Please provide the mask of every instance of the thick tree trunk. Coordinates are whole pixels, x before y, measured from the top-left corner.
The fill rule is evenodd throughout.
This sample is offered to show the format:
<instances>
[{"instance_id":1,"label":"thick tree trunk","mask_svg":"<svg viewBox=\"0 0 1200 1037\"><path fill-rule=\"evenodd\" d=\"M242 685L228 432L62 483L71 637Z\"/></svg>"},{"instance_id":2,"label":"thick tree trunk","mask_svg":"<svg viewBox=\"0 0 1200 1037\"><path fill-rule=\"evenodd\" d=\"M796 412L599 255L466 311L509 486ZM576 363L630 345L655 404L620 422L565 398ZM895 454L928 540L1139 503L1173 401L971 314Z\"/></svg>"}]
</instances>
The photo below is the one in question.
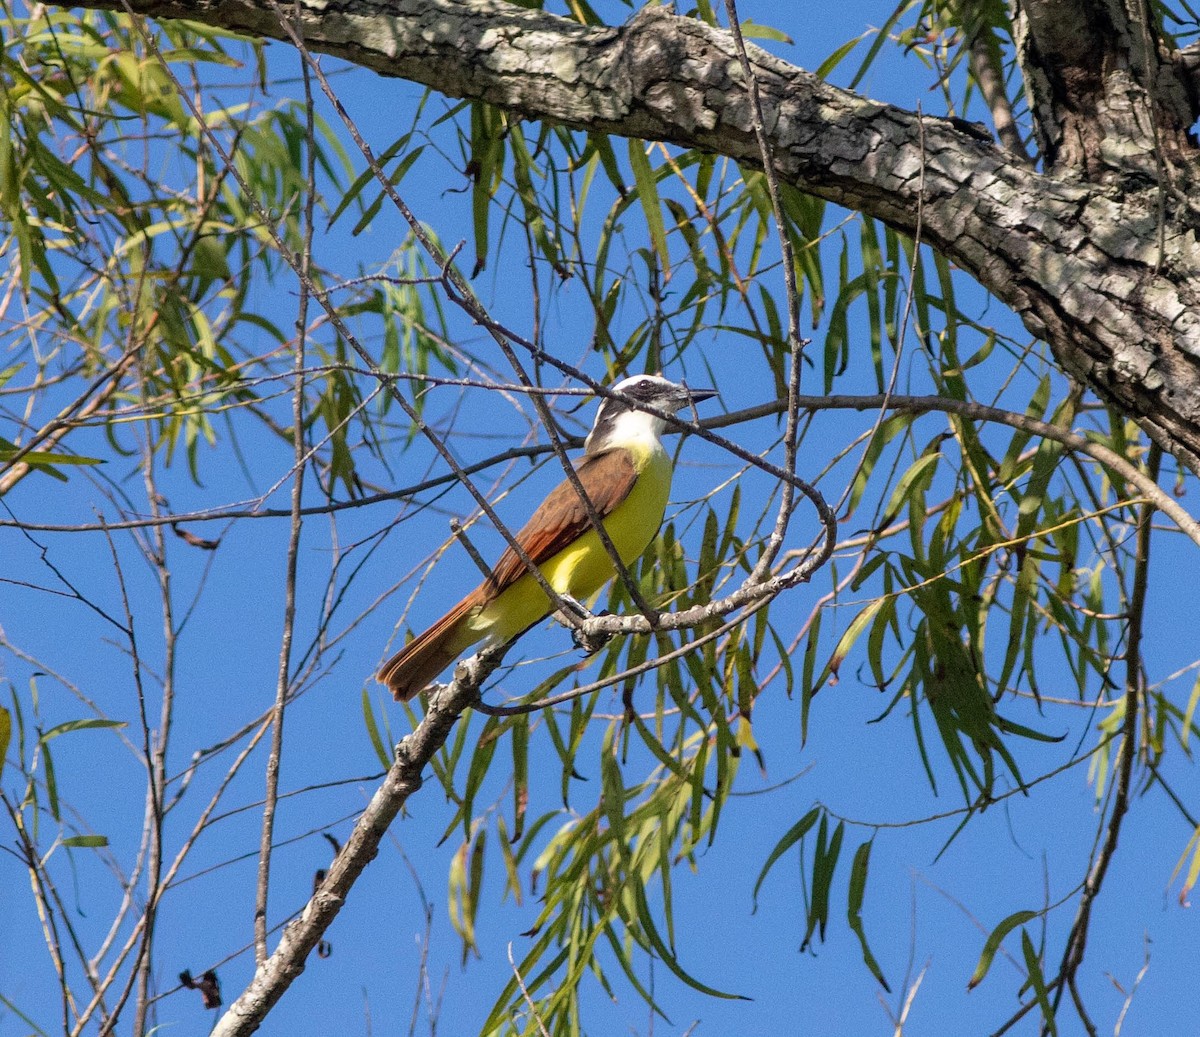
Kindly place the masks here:
<instances>
[{"instance_id":1,"label":"thick tree trunk","mask_svg":"<svg viewBox=\"0 0 1200 1037\"><path fill-rule=\"evenodd\" d=\"M1014 24L1045 170L1037 173L1018 153L1000 148L979 126L916 114L843 91L755 48L770 141L780 176L801 189L915 233L919 215L923 237L1019 314L1029 330L1049 342L1062 366L1128 415L1182 462L1200 473L1200 215L1188 198L1198 159L1188 134L1195 102L1184 61L1172 60L1155 29L1130 16L1125 6L1143 11L1143 0L1022 0ZM353 0L335 7L312 0L278 5L244 0L133 0L132 9L156 17L186 17L271 38L285 38L276 10L299 11L297 23L311 48L430 86L445 95L489 102L526 117L592 131L666 141L726 155L751 167L759 163L741 71L728 34L660 8L647 8L621 28L594 28L497 0Z\"/></svg>"}]
</instances>

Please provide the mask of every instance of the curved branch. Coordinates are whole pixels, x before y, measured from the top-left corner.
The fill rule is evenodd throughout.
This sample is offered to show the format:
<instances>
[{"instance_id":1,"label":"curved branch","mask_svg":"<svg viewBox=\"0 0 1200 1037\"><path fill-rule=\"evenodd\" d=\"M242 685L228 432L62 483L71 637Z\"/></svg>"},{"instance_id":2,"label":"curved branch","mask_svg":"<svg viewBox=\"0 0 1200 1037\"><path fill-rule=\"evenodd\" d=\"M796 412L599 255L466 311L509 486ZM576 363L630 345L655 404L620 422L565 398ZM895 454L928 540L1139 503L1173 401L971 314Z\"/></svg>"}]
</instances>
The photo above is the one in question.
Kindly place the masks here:
<instances>
[{"instance_id":1,"label":"curved branch","mask_svg":"<svg viewBox=\"0 0 1200 1037\"><path fill-rule=\"evenodd\" d=\"M1175 67L1161 64L1158 29L1135 18L1134 0L1104 0L1105 10L1129 3L1107 19L1123 31L1118 45L1139 58L1124 95L1134 108L1116 124L1100 127L1106 176L1089 183L1074 166L1064 178L1039 173L962 120L932 118L846 92L758 48L750 48L771 154L780 180L911 233L920 207L923 237L1019 315L1030 332L1050 343L1062 367L1140 423L1158 443L1200 473L1200 260L1193 246L1197 221L1183 191L1167 192L1145 159L1170 144L1168 160L1196 161L1192 143L1176 134L1175 89L1144 90L1143 77ZM307 47L462 98L500 106L517 115L591 132L657 140L727 156L750 167L762 167L745 79L729 34L661 7L646 7L622 27L589 26L499 0L350 0L336 5L300 0L287 8ZM83 6L128 10L158 17L184 17L268 38L288 38L269 0L91 0ZM1027 0L1017 21L1039 45L1056 38L1050 29L1030 29L1030 22L1055 5L1077 10L1079 0ZM1027 46L1021 55L1026 76L1055 67L1053 58ZM1084 109L1079 120L1110 118Z\"/></svg>"}]
</instances>

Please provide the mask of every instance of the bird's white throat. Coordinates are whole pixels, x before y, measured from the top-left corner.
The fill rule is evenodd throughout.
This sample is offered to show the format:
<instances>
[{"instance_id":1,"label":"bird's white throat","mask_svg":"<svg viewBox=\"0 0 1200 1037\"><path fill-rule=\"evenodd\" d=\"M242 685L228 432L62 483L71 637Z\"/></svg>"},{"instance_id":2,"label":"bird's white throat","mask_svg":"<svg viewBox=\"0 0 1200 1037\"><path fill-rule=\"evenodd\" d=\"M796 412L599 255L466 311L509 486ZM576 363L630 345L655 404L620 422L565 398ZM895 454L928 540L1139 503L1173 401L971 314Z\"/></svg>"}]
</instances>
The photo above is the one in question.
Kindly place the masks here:
<instances>
[{"instance_id":1,"label":"bird's white throat","mask_svg":"<svg viewBox=\"0 0 1200 1037\"><path fill-rule=\"evenodd\" d=\"M621 412L601 430L601 439L595 440L590 436L587 445L587 453L597 453L616 447L631 449L639 454L647 454L663 449L660 438L667 424L659 417L644 411L630 409Z\"/></svg>"}]
</instances>

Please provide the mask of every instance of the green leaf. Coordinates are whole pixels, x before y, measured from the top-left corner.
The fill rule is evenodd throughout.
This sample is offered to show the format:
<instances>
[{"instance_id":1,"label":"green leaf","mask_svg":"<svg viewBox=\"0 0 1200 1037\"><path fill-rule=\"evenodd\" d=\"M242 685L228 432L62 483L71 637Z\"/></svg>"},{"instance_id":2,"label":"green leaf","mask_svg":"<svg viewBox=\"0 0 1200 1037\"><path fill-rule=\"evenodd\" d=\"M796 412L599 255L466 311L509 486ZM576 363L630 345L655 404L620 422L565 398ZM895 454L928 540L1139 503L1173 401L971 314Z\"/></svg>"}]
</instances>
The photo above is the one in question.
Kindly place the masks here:
<instances>
[{"instance_id":1,"label":"green leaf","mask_svg":"<svg viewBox=\"0 0 1200 1037\"><path fill-rule=\"evenodd\" d=\"M466 899L464 906L464 919L469 935L469 945L479 953L475 937L476 921L482 893L484 864L486 855L487 827L481 823L470 856L470 865ZM466 948L464 946L464 962Z\"/></svg>"},{"instance_id":2,"label":"green leaf","mask_svg":"<svg viewBox=\"0 0 1200 1037\"><path fill-rule=\"evenodd\" d=\"M626 790L617 759L617 748L615 742L617 728L615 724L609 726L604 739L600 757L602 785L602 802L605 815L607 817L617 851L627 863L629 859L629 847L626 832L625 802Z\"/></svg>"},{"instance_id":3,"label":"green leaf","mask_svg":"<svg viewBox=\"0 0 1200 1037\"><path fill-rule=\"evenodd\" d=\"M24 454L20 454L21 447L0 436L0 463L6 463L20 455L20 461L61 481L67 481L67 477L54 469L56 465L97 465L106 463L101 459L54 453L45 451L30 451Z\"/></svg>"},{"instance_id":4,"label":"green leaf","mask_svg":"<svg viewBox=\"0 0 1200 1037\"><path fill-rule=\"evenodd\" d=\"M650 990L646 989L636 972L627 947L623 946L614 925L605 925L602 930L616 959L621 966L626 977L649 1008L661 1016L669 1025L673 1025L665 1012L655 1000Z\"/></svg>"},{"instance_id":5,"label":"green leaf","mask_svg":"<svg viewBox=\"0 0 1200 1037\"><path fill-rule=\"evenodd\" d=\"M814 689L824 685L825 681L831 677L836 678L841 665L850 649L874 619L888 599L881 597L868 603L852 621L838 643Z\"/></svg>"},{"instance_id":6,"label":"green leaf","mask_svg":"<svg viewBox=\"0 0 1200 1037\"><path fill-rule=\"evenodd\" d=\"M632 882L638 919L655 952L667 967L682 981L697 991L712 997L733 1000L749 1000L742 995L727 993L708 986L697 980L682 969L670 950L663 941L654 924L646 897L644 887L641 882L635 880Z\"/></svg>"},{"instance_id":7,"label":"green leaf","mask_svg":"<svg viewBox=\"0 0 1200 1037\"><path fill-rule=\"evenodd\" d=\"M883 988L890 993L890 988L883 975L881 968L870 950L864 929L861 914L867 877L870 852L873 844L873 839L862 843L855 854L851 869L850 884L848 903L848 925L860 941L864 962Z\"/></svg>"},{"instance_id":8,"label":"green leaf","mask_svg":"<svg viewBox=\"0 0 1200 1037\"><path fill-rule=\"evenodd\" d=\"M978 985L986 975L1003 940L1012 930L1027 923L1038 916L1038 911L1024 910L1014 913L1003 920L987 938L978 964L968 983L968 989L972 989Z\"/></svg>"},{"instance_id":9,"label":"green leaf","mask_svg":"<svg viewBox=\"0 0 1200 1037\"><path fill-rule=\"evenodd\" d=\"M814 856L811 900L806 933L801 945L802 950L808 946L815 930L820 938L824 942L829 912L830 891L844 833L844 822L839 822L831 838L827 838L827 815L823 815L818 830L817 843Z\"/></svg>"},{"instance_id":10,"label":"green leaf","mask_svg":"<svg viewBox=\"0 0 1200 1037\"><path fill-rule=\"evenodd\" d=\"M646 153L644 142L632 138L627 144L631 167L634 175L637 193L645 215L652 244L658 256L664 282L669 279L670 267L662 209L655 178Z\"/></svg>"},{"instance_id":11,"label":"green leaf","mask_svg":"<svg viewBox=\"0 0 1200 1037\"><path fill-rule=\"evenodd\" d=\"M391 756L386 749L374 716L368 690L364 687L362 693L362 707L364 719L370 741L384 769L390 769L392 761Z\"/></svg>"},{"instance_id":12,"label":"green leaf","mask_svg":"<svg viewBox=\"0 0 1200 1037\"><path fill-rule=\"evenodd\" d=\"M481 271L486 263L489 250L489 217L493 196L502 181L506 138L502 130L502 118L496 109L488 105L478 103L471 106L471 157L473 178L472 203L476 256L474 273Z\"/></svg>"},{"instance_id":13,"label":"green leaf","mask_svg":"<svg viewBox=\"0 0 1200 1037\"><path fill-rule=\"evenodd\" d=\"M753 910L757 910L757 897L762 884L766 876L776 862L809 831L821 815L819 807L814 807L792 826L775 846L764 865L755 884L752 896L753 902Z\"/></svg>"},{"instance_id":14,"label":"green leaf","mask_svg":"<svg viewBox=\"0 0 1200 1037\"><path fill-rule=\"evenodd\" d=\"M1191 691L1183 719L1180 742L1183 749L1187 750L1193 726L1193 721L1198 703L1200 703L1200 676L1198 676Z\"/></svg>"},{"instance_id":15,"label":"green leaf","mask_svg":"<svg viewBox=\"0 0 1200 1037\"><path fill-rule=\"evenodd\" d=\"M1054 1011L1050 1002L1046 983L1039 957L1027 930L1022 929L1022 949L1030 983L1042 1014L1045 1030L1052 1037L1056 1037L1057 1032Z\"/></svg>"},{"instance_id":16,"label":"green leaf","mask_svg":"<svg viewBox=\"0 0 1200 1037\"><path fill-rule=\"evenodd\" d=\"M0 388L2 388L17 374L26 366L24 363L16 363L0 370Z\"/></svg>"},{"instance_id":17,"label":"green leaf","mask_svg":"<svg viewBox=\"0 0 1200 1037\"><path fill-rule=\"evenodd\" d=\"M793 39L781 30L746 19L739 22L742 34L746 39L764 39L787 44L793 44Z\"/></svg>"},{"instance_id":18,"label":"green leaf","mask_svg":"<svg viewBox=\"0 0 1200 1037\"><path fill-rule=\"evenodd\" d=\"M529 717L525 714L514 717L510 737L513 759L513 782L514 815L512 840L517 843L521 838L524 828L529 796L528 767Z\"/></svg>"},{"instance_id":19,"label":"green leaf","mask_svg":"<svg viewBox=\"0 0 1200 1037\"><path fill-rule=\"evenodd\" d=\"M61 818L56 774L50 750L48 745L42 744L41 749L45 774L45 782L48 798L48 810L55 821L61 822Z\"/></svg>"},{"instance_id":20,"label":"green leaf","mask_svg":"<svg viewBox=\"0 0 1200 1037\"><path fill-rule=\"evenodd\" d=\"M1191 891L1195 886L1197 879L1200 875L1200 826L1193 833L1171 877L1173 883L1190 851L1191 859L1184 883L1180 891L1179 900L1182 905L1188 906Z\"/></svg>"},{"instance_id":21,"label":"green leaf","mask_svg":"<svg viewBox=\"0 0 1200 1037\"><path fill-rule=\"evenodd\" d=\"M106 836L102 835L79 835L75 836L67 837L62 840L62 846L71 847L99 848L108 846L108 840Z\"/></svg>"},{"instance_id":22,"label":"green leaf","mask_svg":"<svg viewBox=\"0 0 1200 1037\"><path fill-rule=\"evenodd\" d=\"M481 788L497 748L500 731L500 721L495 717L489 717L478 738L475 751L472 756L462 795L461 816L464 828L464 837L468 839L473 816L474 800Z\"/></svg>"},{"instance_id":23,"label":"green leaf","mask_svg":"<svg viewBox=\"0 0 1200 1037\"><path fill-rule=\"evenodd\" d=\"M84 718L59 724L40 735L39 742L45 743L64 734L79 730L96 729L106 729L125 728L127 722L110 720L101 718Z\"/></svg>"},{"instance_id":24,"label":"green leaf","mask_svg":"<svg viewBox=\"0 0 1200 1037\"><path fill-rule=\"evenodd\" d=\"M873 34L873 30L864 33L847 41L830 54L815 70L814 75L820 79L826 79L853 49L866 38Z\"/></svg>"}]
</instances>

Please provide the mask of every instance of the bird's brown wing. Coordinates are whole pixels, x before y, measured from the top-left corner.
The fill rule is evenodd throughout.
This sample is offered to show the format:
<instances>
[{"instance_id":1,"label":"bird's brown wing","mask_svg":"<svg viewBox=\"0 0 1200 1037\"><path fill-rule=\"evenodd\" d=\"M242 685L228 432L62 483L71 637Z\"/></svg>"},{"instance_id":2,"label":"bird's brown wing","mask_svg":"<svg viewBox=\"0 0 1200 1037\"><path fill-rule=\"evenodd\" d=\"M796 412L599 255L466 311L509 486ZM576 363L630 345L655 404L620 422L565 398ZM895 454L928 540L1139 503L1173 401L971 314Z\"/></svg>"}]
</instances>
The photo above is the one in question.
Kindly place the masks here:
<instances>
[{"instance_id":1,"label":"bird's brown wing","mask_svg":"<svg viewBox=\"0 0 1200 1037\"><path fill-rule=\"evenodd\" d=\"M566 480L553 490L514 538L535 564L539 566L570 545L592 527L588 512L571 481ZM581 485L599 518L607 517L629 494L638 476L630 452L620 447L595 455L585 457L576 470ZM493 570L493 576L479 589L490 599L498 595L526 573L526 567L510 546L503 553Z\"/></svg>"}]
</instances>

